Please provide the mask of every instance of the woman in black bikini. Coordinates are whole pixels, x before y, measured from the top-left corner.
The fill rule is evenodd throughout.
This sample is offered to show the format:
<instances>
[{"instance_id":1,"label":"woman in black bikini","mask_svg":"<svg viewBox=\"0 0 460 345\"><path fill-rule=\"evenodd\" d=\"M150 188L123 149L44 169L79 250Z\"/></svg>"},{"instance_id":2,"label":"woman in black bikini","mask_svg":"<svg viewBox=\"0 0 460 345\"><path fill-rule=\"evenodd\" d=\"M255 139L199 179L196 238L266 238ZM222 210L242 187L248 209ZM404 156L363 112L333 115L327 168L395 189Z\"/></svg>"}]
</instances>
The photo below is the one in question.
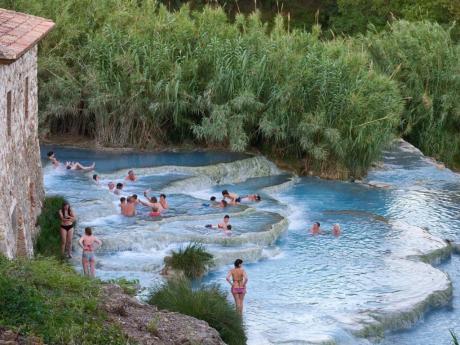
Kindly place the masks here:
<instances>
[{"instance_id":1,"label":"woman in black bikini","mask_svg":"<svg viewBox=\"0 0 460 345\"><path fill-rule=\"evenodd\" d=\"M59 216L61 220L60 232L61 236L61 253L63 257L67 250L67 257L70 258L72 257L71 250L72 252L72 243L74 228L74 223L76 218L74 213L71 209L69 203L64 202L59 212Z\"/></svg>"}]
</instances>

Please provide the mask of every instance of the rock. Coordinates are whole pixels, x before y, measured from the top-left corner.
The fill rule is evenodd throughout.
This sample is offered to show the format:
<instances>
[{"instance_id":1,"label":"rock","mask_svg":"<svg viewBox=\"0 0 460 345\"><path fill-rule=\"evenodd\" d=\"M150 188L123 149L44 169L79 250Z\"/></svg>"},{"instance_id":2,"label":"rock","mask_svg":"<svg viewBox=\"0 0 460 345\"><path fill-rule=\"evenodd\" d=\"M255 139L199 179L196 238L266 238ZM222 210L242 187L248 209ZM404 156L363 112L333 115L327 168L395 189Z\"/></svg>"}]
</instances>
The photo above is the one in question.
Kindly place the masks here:
<instances>
[{"instance_id":1,"label":"rock","mask_svg":"<svg viewBox=\"0 0 460 345\"><path fill-rule=\"evenodd\" d=\"M188 316L173 312L159 310L154 306L142 303L135 298L125 294L119 286L111 284L103 287L102 307L108 314L110 321L117 323L125 334L131 339L141 345L191 345L195 344L206 345L225 345L216 330L209 326L207 322Z\"/></svg>"},{"instance_id":2,"label":"rock","mask_svg":"<svg viewBox=\"0 0 460 345\"><path fill-rule=\"evenodd\" d=\"M10 330L8 330L2 327L0 327L0 345L42 345L44 344L42 340L40 338L32 336L27 337L19 334Z\"/></svg>"}]
</instances>

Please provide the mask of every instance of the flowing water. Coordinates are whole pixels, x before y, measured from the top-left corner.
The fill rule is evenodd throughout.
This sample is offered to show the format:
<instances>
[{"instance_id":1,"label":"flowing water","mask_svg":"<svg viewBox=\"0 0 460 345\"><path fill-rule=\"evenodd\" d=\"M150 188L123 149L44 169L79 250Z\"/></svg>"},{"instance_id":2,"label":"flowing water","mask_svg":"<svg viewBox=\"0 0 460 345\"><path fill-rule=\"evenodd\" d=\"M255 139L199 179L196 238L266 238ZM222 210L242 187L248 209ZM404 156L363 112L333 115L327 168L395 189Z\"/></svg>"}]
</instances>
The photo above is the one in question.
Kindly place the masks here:
<instances>
[{"instance_id":1,"label":"flowing water","mask_svg":"<svg viewBox=\"0 0 460 345\"><path fill-rule=\"evenodd\" d=\"M98 253L97 275L103 279L122 277L139 280L143 286L148 287L161 283L160 269L165 255L191 241L203 242L214 255L216 266L205 278L205 283L218 283L228 290L224 277L236 258L243 258L249 278L245 307L245 320L250 344L307 344L326 343L349 344L450 344L448 329L460 329L457 288L460 284L460 275L457 271L459 259L455 254L450 260L450 249L442 239L460 240L460 177L447 169L440 169L408 144L401 142L384 154L383 166L370 172L366 180L353 183L326 181L316 178L298 178L280 171L265 158L221 152L159 153L111 153L72 149L54 148L60 160L78 160L86 164L95 161L101 184L96 185L87 174L55 169L44 161L46 193L63 195L70 201L78 216L77 232L81 235L83 226L92 226L104 244ZM140 194L149 187L155 195L166 192L171 208L160 217L150 218L147 208L139 207L136 218L125 218L119 215L118 196L109 193L106 186L109 181L120 182L132 167L140 178L136 183L126 183L123 195ZM222 209L209 206L210 195L219 196L224 188L242 195L259 192L263 201ZM204 224L217 224L225 214L229 214L233 228L231 234L205 228ZM310 236L308 229L315 220L321 223L322 235ZM330 234L333 223L340 223L343 233L339 238ZM51 147L41 147L44 155Z\"/></svg>"}]
</instances>

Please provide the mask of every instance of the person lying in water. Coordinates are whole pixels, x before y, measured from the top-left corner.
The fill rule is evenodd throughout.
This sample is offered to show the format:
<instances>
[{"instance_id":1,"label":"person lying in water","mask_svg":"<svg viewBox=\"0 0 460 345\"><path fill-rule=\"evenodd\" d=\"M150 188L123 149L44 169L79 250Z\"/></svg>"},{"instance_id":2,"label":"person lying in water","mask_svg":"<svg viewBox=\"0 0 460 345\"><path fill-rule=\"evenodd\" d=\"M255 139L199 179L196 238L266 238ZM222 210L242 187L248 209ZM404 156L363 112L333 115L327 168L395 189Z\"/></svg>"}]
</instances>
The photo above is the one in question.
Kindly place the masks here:
<instances>
[{"instance_id":1,"label":"person lying in water","mask_svg":"<svg viewBox=\"0 0 460 345\"><path fill-rule=\"evenodd\" d=\"M261 198L259 194L251 194L244 196L239 199L244 200L246 200L252 202L257 202L261 201Z\"/></svg>"},{"instance_id":2,"label":"person lying in water","mask_svg":"<svg viewBox=\"0 0 460 345\"><path fill-rule=\"evenodd\" d=\"M125 178L125 180L129 181L134 182L138 179L137 178L135 175L133 170L130 170L129 169L128 174Z\"/></svg>"},{"instance_id":3,"label":"person lying in water","mask_svg":"<svg viewBox=\"0 0 460 345\"><path fill-rule=\"evenodd\" d=\"M94 170L95 166L95 165L94 161L93 164L89 166L85 166L78 162L66 162L66 164L65 165L67 170L87 171L89 171Z\"/></svg>"},{"instance_id":4,"label":"person lying in water","mask_svg":"<svg viewBox=\"0 0 460 345\"><path fill-rule=\"evenodd\" d=\"M229 200L229 204L234 205L241 202L241 199L237 194L233 193L229 193L228 190L223 190L222 193L224 200L228 199Z\"/></svg>"}]
</instances>

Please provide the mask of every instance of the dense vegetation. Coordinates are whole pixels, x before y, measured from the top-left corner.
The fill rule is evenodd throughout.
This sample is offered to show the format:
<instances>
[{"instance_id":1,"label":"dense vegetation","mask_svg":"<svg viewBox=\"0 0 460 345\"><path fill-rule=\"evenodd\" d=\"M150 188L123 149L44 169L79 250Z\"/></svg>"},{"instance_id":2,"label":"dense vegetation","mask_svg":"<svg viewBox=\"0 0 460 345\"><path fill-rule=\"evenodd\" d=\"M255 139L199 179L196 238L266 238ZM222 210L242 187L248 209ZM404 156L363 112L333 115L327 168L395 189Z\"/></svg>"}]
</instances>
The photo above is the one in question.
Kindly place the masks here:
<instances>
[{"instance_id":1,"label":"dense vegetation","mask_svg":"<svg viewBox=\"0 0 460 345\"><path fill-rule=\"evenodd\" d=\"M192 243L183 248L181 248L177 251L173 251L170 257L165 258L165 264L172 269L182 271L185 275L187 277L191 279L200 278L207 270L212 263L213 259L213 255L206 251L203 245L198 243Z\"/></svg>"},{"instance_id":2,"label":"dense vegetation","mask_svg":"<svg viewBox=\"0 0 460 345\"><path fill-rule=\"evenodd\" d=\"M85 344L103 345L110 344L129 344L118 328L108 325L104 314L98 307L98 298L100 291L100 283L77 274L70 265L60 263L53 259L41 258L37 260L18 260L12 261L0 256L0 325L19 331L22 335L32 335L40 337L45 343L50 345Z\"/></svg>"},{"instance_id":3,"label":"dense vegetation","mask_svg":"<svg viewBox=\"0 0 460 345\"><path fill-rule=\"evenodd\" d=\"M204 7L201 11L191 11L189 6L183 6L176 12L171 12L153 0L136 1L116 0L0 0L0 5L54 19L58 26L42 46L40 56L40 127L45 134L68 132L93 137L102 145L150 147L188 142L227 147L233 150L243 150L254 147L264 152L296 163L302 170L333 177L361 176L394 136L402 134L425 151L451 163L457 159L457 153L451 154L446 151L446 143L452 143L453 134L458 131L459 101L452 98L458 89L458 49L445 26L458 15L454 1L418 1L416 7L407 2L359 1L328 1L320 3L330 9L325 27L348 33L362 32L367 17L377 28L361 37L350 38L339 36L327 40L317 25L311 31L293 29L288 16L278 15L266 25L259 11L245 17L231 6L249 9L243 2L221 2L230 16L221 8ZM397 14L412 19L427 18L440 21L444 26L424 22L412 23L396 21L379 33L389 18ZM316 6L314 1L282 1L282 6L307 3L312 10ZM277 2L267 1L260 7L265 11ZM167 1L168 7L180 5L181 1ZM199 9L204 1L193 1L192 5Z\"/></svg>"},{"instance_id":4,"label":"dense vegetation","mask_svg":"<svg viewBox=\"0 0 460 345\"><path fill-rule=\"evenodd\" d=\"M169 281L152 293L149 302L161 308L191 316L206 321L212 327L218 331L223 341L230 345L245 345L247 340L243 326L242 319L231 304L227 301L227 294L215 285L203 286L198 289L193 289L191 284L188 280L176 279Z\"/></svg>"},{"instance_id":5,"label":"dense vegetation","mask_svg":"<svg viewBox=\"0 0 460 345\"><path fill-rule=\"evenodd\" d=\"M40 227L40 232L35 243L35 253L39 255L60 257L60 245L61 241L60 236L60 225L61 223L58 214L59 210L64 202L64 198L57 196L53 197L47 197L44 201L42 211L38 219L38 223Z\"/></svg>"}]
</instances>

